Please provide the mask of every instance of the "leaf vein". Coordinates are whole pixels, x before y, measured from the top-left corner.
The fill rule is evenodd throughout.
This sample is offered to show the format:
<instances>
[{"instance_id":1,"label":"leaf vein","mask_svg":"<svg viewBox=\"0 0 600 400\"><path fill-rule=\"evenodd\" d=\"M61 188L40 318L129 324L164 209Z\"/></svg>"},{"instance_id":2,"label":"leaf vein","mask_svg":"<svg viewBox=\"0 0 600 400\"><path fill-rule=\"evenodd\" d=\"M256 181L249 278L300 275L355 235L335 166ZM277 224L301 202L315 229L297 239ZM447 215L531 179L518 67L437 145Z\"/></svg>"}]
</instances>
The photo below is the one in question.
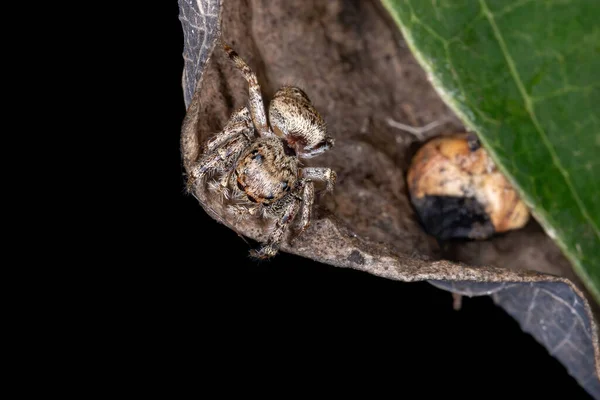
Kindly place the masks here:
<instances>
[{"instance_id":1,"label":"leaf vein","mask_svg":"<svg viewBox=\"0 0 600 400\"><path fill-rule=\"evenodd\" d=\"M590 334L589 329L579 313L568 303L565 300L546 289L540 289L540 291L549 296L556 301L560 303L566 307L571 311L574 316L575 320L582 326L584 335L591 340L593 340Z\"/></svg>"},{"instance_id":2,"label":"leaf vein","mask_svg":"<svg viewBox=\"0 0 600 400\"><path fill-rule=\"evenodd\" d=\"M568 187L571 194L583 216L592 227L598 239L600 239L600 230L593 219L590 216L587 209L575 189L567 171L562 164L554 148L550 142L547 135L538 120L533 107L533 102L525 88L518 72L514 61L508 50L502 35L495 21L493 13L490 11L486 0L479 0L482 10L492 29L494 36L500 47L514 81L523 99L526 110L532 122L549 153L554 164L561 174Z\"/></svg>"}]
</instances>

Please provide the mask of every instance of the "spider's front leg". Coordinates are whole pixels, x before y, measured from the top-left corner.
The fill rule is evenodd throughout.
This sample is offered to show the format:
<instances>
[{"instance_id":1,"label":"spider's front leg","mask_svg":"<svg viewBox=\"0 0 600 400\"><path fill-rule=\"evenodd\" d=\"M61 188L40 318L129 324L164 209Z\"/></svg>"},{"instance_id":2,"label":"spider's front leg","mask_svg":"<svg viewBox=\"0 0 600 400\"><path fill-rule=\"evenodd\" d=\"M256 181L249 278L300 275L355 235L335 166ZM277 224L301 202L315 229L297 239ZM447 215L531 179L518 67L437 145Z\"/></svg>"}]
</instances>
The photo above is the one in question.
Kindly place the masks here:
<instances>
[{"instance_id":1,"label":"spider's front leg","mask_svg":"<svg viewBox=\"0 0 600 400\"><path fill-rule=\"evenodd\" d=\"M205 146L205 152L211 152L224 144L239 134L244 134L250 141L254 135L252 121L250 113L247 107L244 107L239 109L232 114L229 120L221 132L210 139Z\"/></svg>"},{"instance_id":2,"label":"spider's front leg","mask_svg":"<svg viewBox=\"0 0 600 400\"><path fill-rule=\"evenodd\" d=\"M205 146L201 157L191 169L188 178L188 190L191 189L196 181L201 181L207 176L214 173L221 174L225 174L225 176L221 181L221 186L226 185L230 172L234 169L235 162L244 149L250 144L254 136L254 130L248 109L245 107L234 113L222 131L209 140Z\"/></svg>"},{"instance_id":3,"label":"spider's front leg","mask_svg":"<svg viewBox=\"0 0 600 400\"><path fill-rule=\"evenodd\" d=\"M298 237L307 229L310 224L315 194L314 183L308 179L302 179L297 182L295 190L279 202L271 206L266 212L280 216L275 225L275 227L268 239L266 244L257 250L251 250L251 256L263 259L272 257L277 253L284 235L290 224L299 212L298 229L293 233L294 239ZM335 173L327 168L316 168L328 177L333 172L333 179L332 186L335 179Z\"/></svg>"},{"instance_id":4,"label":"spider's front leg","mask_svg":"<svg viewBox=\"0 0 600 400\"><path fill-rule=\"evenodd\" d=\"M266 259L275 256L278 251L285 234L290 224L298 213L303 198L298 194L304 187L304 182L299 182L295 190L290 193L279 201L271 205L265 210L266 214L274 215L278 217L275 226L268 239L265 245L261 246L258 250L250 250L251 257L262 259Z\"/></svg>"}]
</instances>

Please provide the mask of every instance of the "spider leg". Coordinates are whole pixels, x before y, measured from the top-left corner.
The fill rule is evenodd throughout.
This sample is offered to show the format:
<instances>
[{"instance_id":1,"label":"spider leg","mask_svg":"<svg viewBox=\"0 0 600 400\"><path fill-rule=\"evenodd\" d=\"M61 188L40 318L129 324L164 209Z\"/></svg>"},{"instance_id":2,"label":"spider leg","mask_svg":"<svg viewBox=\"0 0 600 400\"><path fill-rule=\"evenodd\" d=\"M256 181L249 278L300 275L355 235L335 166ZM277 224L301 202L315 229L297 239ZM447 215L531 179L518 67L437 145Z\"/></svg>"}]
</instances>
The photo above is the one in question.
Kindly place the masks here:
<instances>
[{"instance_id":1,"label":"spider leg","mask_svg":"<svg viewBox=\"0 0 600 400\"><path fill-rule=\"evenodd\" d=\"M227 188L233 169L233 165L245 147L247 147L254 137L254 129L249 110L245 107L234 112L222 131L211 138L204 146L203 155L192 170L188 180L188 187L189 189L198 178L202 179L207 175L214 172L221 173L225 172L221 179L209 183L209 191L221 191L225 199L229 196Z\"/></svg>"},{"instance_id":2,"label":"spider leg","mask_svg":"<svg viewBox=\"0 0 600 400\"><path fill-rule=\"evenodd\" d=\"M249 85L249 103L252 120L258 132L259 136L275 136L268 124L260 86L259 86L256 74L252 70L246 63L230 46L223 42L223 47L226 53L243 75Z\"/></svg>"},{"instance_id":3,"label":"spider leg","mask_svg":"<svg viewBox=\"0 0 600 400\"><path fill-rule=\"evenodd\" d=\"M254 135L254 130L250 113L247 107L243 107L233 113L230 119L221 132L210 139L205 146L205 152L211 152L224 144L236 136L242 134L248 137L249 141Z\"/></svg>"},{"instance_id":4,"label":"spider leg","mask_svg":"<svg viewBox=\"0 0 600 400\"><path fill-rule=\"evenodd\" d=\"M306 180L310 181L325 182L327 191L332 191L335 185L336 179L337 177L336 172L329 168L319 167L308 167L300 169L300 176Z\"/></svg>"},{"instance_id":5,"label":"spider leg","mask_svg":"<svg viewBox=\"0 0 600 400\"><path fill-rule=\"evenodd\" d=\"M289 225L294 219L300 207L301 197L299 197L297 193L293 192L279 201L283 203L275 203L267 213L275 213L280 216L276 221L275 226L268 239L265 245L261 246L258 250L251 250L249 256L260 259L265 259L273 257L277 253L286 231Z\"/></svg>"},{"instance_id":6,"label":"spider leg","mask_svg":"<svg viewBox=\"0 0 600 400\"><path fill-rule=\"evenodd\" d=\"M209 175L214 173L221 174L231 171L234 167L235 163L242 152L247 148L250 143L250 139L245 135L239 134L212 152L208 152L200 158L196 164L191 168L188 180L188 190L192 187L196 181L201 181ZM216 185L212 185L213 190Z\"/></svg>"},{"instance_id":7,"label":"spider leg","mask_svg":"<svg viewBox=\"0 0 600 400\"><path fill-rule=\"evenodd\" d=\"M315 194L314 183L311 181L304 181L302 193L302 203L300 209L300 214L296 232L294 232L294 240L300 236L309 226L311 221L312 210L314 201Z\"/></svg>"},{"instance_id":8,"label":"spider leg","mask_svg":"<svg viewBox=\"0 0 600 400\"><path fill-rule=\"evenodd\" d=\"M310 225L315 195L314 181L326 182L327 187L326 191L332 191L337 177L335 172L329 168L315 167L308 167L300 170L300 176L303 177L302 181L302 202L300 210L300 215L293 241L294 240L299 237Z\"/></svg>"},{"instance_id":9,"label":"spider leg","mask_svg":"<svg viewBox=\"0 0 600 400\"><path fill-rule=\"evenodd\" d=\"M255 216L259 211L260 207L256 205L252 204L252 205L240 203L241 204L236 204L228 205L227 208L230 213L234 215L234 216L238 222L244 217L248 215Z\"/></svg>"}]
</instances>

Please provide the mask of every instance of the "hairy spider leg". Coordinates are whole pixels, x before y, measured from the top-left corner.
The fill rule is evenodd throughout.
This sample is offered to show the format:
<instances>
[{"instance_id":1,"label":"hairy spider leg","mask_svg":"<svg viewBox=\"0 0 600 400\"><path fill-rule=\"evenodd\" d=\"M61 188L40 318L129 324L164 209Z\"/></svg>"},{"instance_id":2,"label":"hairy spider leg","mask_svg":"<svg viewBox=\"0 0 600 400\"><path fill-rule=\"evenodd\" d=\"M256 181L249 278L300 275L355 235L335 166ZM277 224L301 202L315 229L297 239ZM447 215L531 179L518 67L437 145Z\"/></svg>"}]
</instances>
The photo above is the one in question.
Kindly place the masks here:
<instances>
[{"instance_id":1,"label":"hairy spider leg","mask_svg":"<svg viewBox=\"0 0 600 400\"><path fill-rule=\"evenodd\" d=\"M245 148L247 148L251 141L244 135L238 135L217 149L203 156L191 170L190 178L192 183L197 180L203 180L208 174L222 174L228 172L232 169L239 156Z\"/></svg>"},{"instance_id":2,"label":"hairy spider leg","mask_svg":"<svg viewBox=\"0 0 600 400\"><path fill-rule=\"evenodd\" d=\"M310 225L313 206L315 195L314 182L317 181L326 183L326 191L332 191L334 187L336 179L336 173L329 168L319 167L308 167L300 170L301 182L303 182L304 187L302 195L302 205L300 211L300 215L295 234L295 238L299 237Z\"/></svg>"},{"instance_id":3,"label":"hairy spider leg","mask_svg":"<svg viewBox=\"0 0 600 400\"><path fill-rule=\"evenodd\" d=\"M294 234L294 239L299 237L309 226L311 221L311 217L315 194L314 183L311 181L304 181L304 187L302 193L302 204L300 209L300 213L299 220L297 224L296 232Z\"/></svg>"},{"instance_id":4,"label":"hairy spider leg","mask_svg":"<svg viewBox=\"0 0 600 400\"><path fill-rule=\"evenodd\" d=\"M249 85L249 105L253 122L260 136L275 136L268 124L267 118L260 87L258 83L257 76L241 57L228 45L226 43L222 43L225 51L235 65L241 72Z\"/></svg>"},{"instance_id":5,"label":"hairy spider leg","mask_svg":"<svg viewBox=\"0 0 600 400\"><path fill-rule=\"evenodd\" d=\"M307 180L313 181L322 182L326 183L326 191L333 191L337 177L336 173L332 169L323 167L307 167L300 170L300 176Z\"/></svg>"},{"instance_id":6,"label":"hairy spider leg","mask_svg":"<svg viewBox=\"0 0 600 400\"><path fill-rule=\"evenodd\" d=\"M225 126L223 130L210 139L205 146L204 154L191 170L188 180L188 190L190 190L196 180L201 180L209 174L216 173L224 173L232 170L238 157L242 152L250 143L254 136L255 131L250 116L250 111L245 107L236 111ZM211 189L215 189L216 185L212 185Z\"/></svg>"},{"instance_id":7,"label":"hairy spider leg","mask_svg":"<svg viewBox=\"0 0 600 400\"><path fill-rule=\"evenodd\" d=\"M280 201L284 204L279 203L275 203L264 212L279 217L276 221L275 226L270 235L265 245L261 246L258 250L250 250L250 256L254 258L265 259L270 258L276 255L289 225L294 220L300 208L303 198L297 193L304 190L305 186L305 181L299 181L294 190Z\"/></svg>"},{"instance_id":8,"label":"hairy spider leg","mask_svg":"<svg viewBox=\"0 0 600 400\"><path fill-rule=\"evenodd\" d=\"M209 140L206 145L206 151L211 152L236 136L242 134L246 135L250 141L254 135L254 129L249 111L247 107L243 107L233 113L230 119L222 131Z\"/></svg>"}]
</instances>

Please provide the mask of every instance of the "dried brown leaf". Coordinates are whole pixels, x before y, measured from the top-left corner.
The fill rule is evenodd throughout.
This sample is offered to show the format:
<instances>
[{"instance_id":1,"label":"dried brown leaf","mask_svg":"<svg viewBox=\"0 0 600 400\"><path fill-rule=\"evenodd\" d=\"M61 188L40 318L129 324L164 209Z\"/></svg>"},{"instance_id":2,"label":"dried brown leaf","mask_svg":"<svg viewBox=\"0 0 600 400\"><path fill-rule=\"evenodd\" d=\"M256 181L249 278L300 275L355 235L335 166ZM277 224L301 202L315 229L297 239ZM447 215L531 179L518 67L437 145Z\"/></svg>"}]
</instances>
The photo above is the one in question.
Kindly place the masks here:
<instances>
[{"instance_id":1,"label":"dried brown leaf","mask_svg":"<svg viewBox=\"0 0 600 400\"><path fill-rule=\"evenodd\" d=\"M296 83L303 87L326 119L337 147L308 164L332 167L339 174L335 193L320 199L312 226L292 245L285 243L281 250L335 266L353 268L391 279L406 281L427 280L444 289L467 295L489 295L566 366L569 371L590 394L600 398L598 330L585 295L574 282L572 270L552 241L532 221L524 231L511 233L485 242L453 243L443 249L421 229L408 199L404 176L415 147L427 136L462 131L464 127L436 94L384 10L375 2L312 1L298 2L255 0L248 3L211 0L180 0L180 13L185 35L184 93L188 110L182 129L182 154L186 170L197 157L202 142L221 129L234 109L243 105L247 98L247 84L221 51L213 51L221 15L223 36L255 70L267 99L284 83ZM242 235L264 241L266 229L264 222L256 219L238 221L224 209L220 200L212 197L200 186L192 193L211 216ZM397 129L392 121L411 126L432 124L433 128L424 134Z\"/></svg>"}]
</instances>

